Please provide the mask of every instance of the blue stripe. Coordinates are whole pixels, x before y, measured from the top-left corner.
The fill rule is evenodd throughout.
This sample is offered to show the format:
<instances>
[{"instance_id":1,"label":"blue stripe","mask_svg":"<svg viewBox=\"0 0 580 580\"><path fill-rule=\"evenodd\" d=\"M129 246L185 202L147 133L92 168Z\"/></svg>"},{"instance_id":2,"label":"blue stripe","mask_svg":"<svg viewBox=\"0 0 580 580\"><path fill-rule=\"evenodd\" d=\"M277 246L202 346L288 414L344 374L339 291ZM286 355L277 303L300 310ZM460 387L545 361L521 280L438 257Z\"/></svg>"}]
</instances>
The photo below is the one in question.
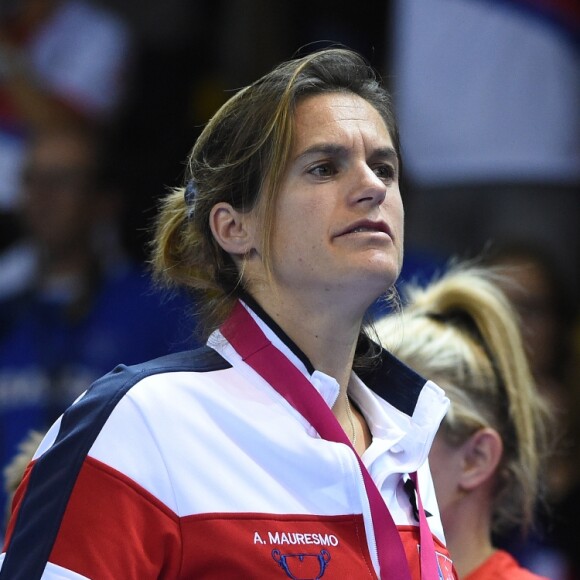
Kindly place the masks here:
<instances>
[{"instance_id":1,"label":"blue stripe","mask_svg":"<svg viewBox=\"0 0 580 580\"><path fill-rule=\"evenodd\" d=\"M376 359L375 364L372 368L368 369L357 370L357 374L369 388L400 411L412 417L419 395L426 381L424 378L387 351L383 350L380 356Z\"/></svg>"}]
</instances>

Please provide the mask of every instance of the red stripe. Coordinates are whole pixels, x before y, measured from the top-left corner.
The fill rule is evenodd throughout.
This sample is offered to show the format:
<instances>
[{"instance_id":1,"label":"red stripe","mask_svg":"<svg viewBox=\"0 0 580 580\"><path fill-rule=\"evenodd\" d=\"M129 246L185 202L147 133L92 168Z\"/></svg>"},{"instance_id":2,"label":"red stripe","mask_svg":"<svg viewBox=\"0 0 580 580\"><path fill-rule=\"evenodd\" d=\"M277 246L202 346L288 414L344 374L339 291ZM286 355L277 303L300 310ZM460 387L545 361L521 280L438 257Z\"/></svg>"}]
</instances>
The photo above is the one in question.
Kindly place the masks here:
<instances>
[{"instance_id":1,"label":"red stripe","mask_svg":"<svg viewBox=\"0 0 580 580\"><path fill-rule=\"evenodd\" d=\"M6 551L15 526L18 511L27 490L30 479L30 475L35 464L35 462L30 462L24 473L22 480L15 493L12 502L11 511L11 515L8 526L6 531L3 551Z\"/></svg>"},{"instance_id":2,"label":"red stripe","mask_svg":"<svg viewBox=\"0 0 580 580\"><path fill-rule=\"evenodd\" d=\"M361 514L338 516L256 514L250 513L216 514L184 517L182 521L185 560L182 572L182 578L199 578L221 580L225 578L271 578L288 579L285 567L297 578L317 578L322 571L324 579L356 578L362 580L377 580L368 551Z\"/></svg>"},{"instance_id":3,"label":"red stripe","mask_svg":"<svg viewBox=\"0 0 580 580\"><path fill-rule=\"evenodd\" d=\"M163 503L123 474L102 463L88 457L81 470L70 499L49 561L90 578L137 580L145 578L156 578L161 575L168 578L178 578L181 559L181 549L179 519Z\"/></svg>"}]
</instances>

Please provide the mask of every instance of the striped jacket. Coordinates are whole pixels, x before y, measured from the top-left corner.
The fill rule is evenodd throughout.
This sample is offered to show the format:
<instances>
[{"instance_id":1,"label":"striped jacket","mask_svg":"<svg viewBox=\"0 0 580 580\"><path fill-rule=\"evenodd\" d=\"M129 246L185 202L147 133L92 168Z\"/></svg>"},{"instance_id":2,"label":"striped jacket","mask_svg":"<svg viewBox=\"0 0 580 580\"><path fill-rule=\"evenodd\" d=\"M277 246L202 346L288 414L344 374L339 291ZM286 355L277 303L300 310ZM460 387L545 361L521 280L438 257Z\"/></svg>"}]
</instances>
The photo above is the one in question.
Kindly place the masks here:
<instances>
[{"instance_id":1,"label":"striped jacket","mask_svg":"<svg viewBox=\"0 0 580 580\"><path fill-rule=\"evenodd\" d=\"M7 535L8 556L0 556L4 569L28 571L7 578L93 579L278 578L377 578L379 571L373 527L360 469L352 451L346 445L321 439L311 425L242 359L217 330L202 349L176 354L132 367L119 366L94 384L51 428L36 454L18 491ZM415 577L419 579L418 530L413 508L414 494L405 486L406 474L418 470L421 495L435 540L443 580L453 579L427 461L428 451L449 402L439 387L419 376L386 352L381 366L363 377L357 375L349 394L366 419L374 439L362 458L394 517ZM318 371L265 314L249 310L267 336L307 378L331 407L339 394L335 379Z\"/></svg>"}]
</instances>

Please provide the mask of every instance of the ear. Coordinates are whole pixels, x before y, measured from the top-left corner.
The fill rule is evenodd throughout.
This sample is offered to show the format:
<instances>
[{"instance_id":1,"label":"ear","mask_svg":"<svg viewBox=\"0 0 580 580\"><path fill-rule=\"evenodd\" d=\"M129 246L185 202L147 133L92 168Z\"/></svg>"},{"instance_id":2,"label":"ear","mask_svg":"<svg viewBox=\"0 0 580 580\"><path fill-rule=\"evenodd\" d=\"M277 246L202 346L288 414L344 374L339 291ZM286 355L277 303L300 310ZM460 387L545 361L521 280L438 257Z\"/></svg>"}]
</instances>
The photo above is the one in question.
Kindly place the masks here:
<instances>
[{"instance_id":1,"label":"ear","mask_svg":"<svg viewBox=\"0 0 580 580\"><path fill-rule=\"evenodd\" d=\"M256 220L254 212L241 212L235 209L229 203L221 202L215 205L210 212L209 223L213 236L221 247L228 253L233 256L241 256L249 254L254 249L256 249Z\"/></svg>"},{"instance_id":2,"label":"ear","mask_svg":"<svg viewBox=\"0 0 580 580\"><path fill-rule=\"evenodd\" d=\"M470 491L492 480L499 464L503 453L503 444L499 433L494 429L487 427L477 431L462 445L463 451L463 467L458 484L463 490Z\"/></svg>"}]
</instances>

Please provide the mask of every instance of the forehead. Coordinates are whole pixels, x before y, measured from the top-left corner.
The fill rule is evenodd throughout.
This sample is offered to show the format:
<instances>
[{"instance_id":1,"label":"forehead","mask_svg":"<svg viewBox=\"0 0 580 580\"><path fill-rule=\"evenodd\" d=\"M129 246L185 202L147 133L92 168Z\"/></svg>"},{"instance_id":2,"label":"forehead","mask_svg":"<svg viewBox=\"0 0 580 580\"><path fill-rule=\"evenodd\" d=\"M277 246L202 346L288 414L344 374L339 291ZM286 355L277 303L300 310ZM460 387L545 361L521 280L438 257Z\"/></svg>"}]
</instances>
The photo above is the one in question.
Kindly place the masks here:
<instances>
[{"instance_id":1,"label":"forehead","mask_svg":"<svg viewBox=\"0 0 580 580\"><path fill-rule=\"evenodd\" d=\"M295 134L294 144L298 148L306 142L334 136L338 137L357 131L361 131L370 136L385 140L387 144L392 145L392 140L385 122L379 112L368 101L353 93L346 93L339 92L320 94L306 97L297 104L294 119Z\"/></svg>"}]
</instances>

